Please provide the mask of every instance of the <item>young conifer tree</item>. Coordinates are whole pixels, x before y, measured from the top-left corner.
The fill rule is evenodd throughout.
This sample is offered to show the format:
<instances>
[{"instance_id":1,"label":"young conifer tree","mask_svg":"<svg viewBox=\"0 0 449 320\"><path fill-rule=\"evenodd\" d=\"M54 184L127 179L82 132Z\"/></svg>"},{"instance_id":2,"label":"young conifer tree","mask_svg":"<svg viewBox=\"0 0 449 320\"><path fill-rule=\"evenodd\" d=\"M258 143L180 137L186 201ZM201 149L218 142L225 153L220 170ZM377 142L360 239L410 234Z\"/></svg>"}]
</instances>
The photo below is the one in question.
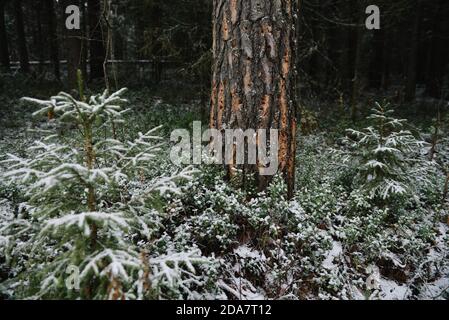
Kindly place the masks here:
<instances>
[{"instance_id":1,"label":"young conifer tree","mask_svg":"<svg viewBox=\"0 0 449 320\"><path fill-rule=\"evenodd\" d=\"M151 206L154 193L181 192L176 183L180 179L190 179L194 171L191 167L181 170L171 176L155 177L152 173L152 161L161 149L160 138L156 135L157 127L131 141L121 141L111 128L124 120L125 111L121 106L127 101L120 96L126 91L123 89L110 95L106 92L85 99L81 89L81 102L67 93L61 93L47 101L28 98L23 100L42 106L34 116L53 114L51 122L56 127L68 123L76 127L78 133L74 139L58 134L50 134L30 148L30 157L26 158L10 155L3 162L10 169L2 175L2 179L21 186L29 200L31 218L13 219L2 230L2 237L6 247L12 248L19 243L26 243L26 269L10 282L16 297L36 298L89 299L121 299L149 297L153 285L171 289L181 286L189 287L180 280L174 283L175 276L184 277L187 272L191 279L195 277L195 265L209 262L197 251L176 253L159 256L146 252L141 243L149 242L161 226L162 215ZM136 181L143 182L138 190L128 191Z\"/></svg>"},{"instance_id":2,"label":"young conifer tree","mask_svg":"<svg viewBox=\"0 0 449 320\"><path fill-rule=\"evenodd\" d=\"M426 173L421 171L427 168L425 159L420 156L420 152L427 144L414 137L410 131L405 129L406 120L396 118L392 116L393 110L376 102L376 107L372 110L372 114L367 118L372 125L362 130L347 129L351 149L350 158L359 170L354 180L356 192L366 195L371 199L381 204L391 200L413 194L416 186L423 184L417 181L426 183Z\"/></svg>"}]
</instances>

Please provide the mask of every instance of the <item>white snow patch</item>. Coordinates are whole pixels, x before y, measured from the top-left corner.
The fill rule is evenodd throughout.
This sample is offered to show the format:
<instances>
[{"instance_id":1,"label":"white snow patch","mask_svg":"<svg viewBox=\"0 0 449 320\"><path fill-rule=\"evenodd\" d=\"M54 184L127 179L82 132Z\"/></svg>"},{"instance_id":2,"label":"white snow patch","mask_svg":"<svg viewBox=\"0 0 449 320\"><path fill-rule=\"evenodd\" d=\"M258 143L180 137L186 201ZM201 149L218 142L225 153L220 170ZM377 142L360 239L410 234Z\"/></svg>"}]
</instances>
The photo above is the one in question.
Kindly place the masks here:
<instances>
[{"instance_id":1,"label":"white snow patch","mask_svg":"<svg viewBox=\"0 0 449 320\"><path fill-rule=\"evenodd\" d=\"M251 259L266 260L266 258L264 254L259 251L251 249L246 245L242 245L234 250L234 253L240 257L244 259L248 259L249 258Z\"/></svg>"},{"instance_id":2,"label":"white snow patch","mask_svg":"<svg viewBox=\"0 0 449 320\"><path fill-rule=\"evenodd\" d=\"M327 253L327 256L325 260L323 261L322 266L327 269L332 269L336 267L337 267L334 263L335 258L337 258L341 255L343 251L342 246L340 242L335 241L334 240L332 249Z\"/></svg>"},{"instance_id":3,"label":"white snow patch","mask_svg":"<svg viewBox=\"0 0 449 320\"><path fill-rule=\"evenodd\" d=\"M381 291L380 296L383 300L402 300L407 299L407 294L410 292L408 287L405 285L401 285L396 282L395 281L386 279L382 277L380 280L379 286Z\"/></svg>"}]
</instances>

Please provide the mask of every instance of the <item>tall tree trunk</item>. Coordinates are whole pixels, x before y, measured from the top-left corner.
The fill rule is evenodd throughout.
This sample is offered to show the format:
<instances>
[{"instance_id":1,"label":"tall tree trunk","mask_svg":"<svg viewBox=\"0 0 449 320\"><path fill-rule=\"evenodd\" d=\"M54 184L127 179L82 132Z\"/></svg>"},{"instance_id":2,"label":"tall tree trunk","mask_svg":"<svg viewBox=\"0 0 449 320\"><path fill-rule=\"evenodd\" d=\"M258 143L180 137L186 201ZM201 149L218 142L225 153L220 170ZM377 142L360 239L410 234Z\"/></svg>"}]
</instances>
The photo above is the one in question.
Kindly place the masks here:
<instances>
[{"instance_id":1,"label":"tall tree trunk","mask_svg":"<svg viewBox=\"0 0 449 320\"><path fill-rule=\"evenodd\" d=\"M105 51L104 41L102 32L101 9L101 0L88 0L88 13L89 33L90 49L89 53L90 65L90 80L98 79L104 77L103 66L104 61L106 52Z\"/></svg>"},{"instance_id":2,"label":"tall tree trunk","mask_svg":"<svg viewBox=\"0 0 449 320\"><path fill-rule=\"evenodd\" d=\"M313 43L315 47L314 53L312 55L309 64L310 71L309 74L312 80L312 88L317 92L324 90L325 86L326 78L327 74L326 65L327 63L323 55L325 54L326 36L324 28L324 24L321 20L316 20L311 23L311 28ZM315 0L314 4L316 7L320 7L323 5L319 0Z\"/></svg>"},{"instance_id":3,"label":"tall tree trunk","mask_svg":"<svg viewBox=\"0 0 449 320\"><path fill-rule=\"evenodd\" d=\"M408 58L407 75L407 79L405 91L405 101L411 101L415 100L416 96L417 65L417 60L418 48L421 14L421 10L422 6L421 4L421 0L418 0L417 6L414 10L414 16L412 33L410 39L410 45Z\"/></svg>"},{"instance_id":4,"label":"tall tree trunk","mask_svg":"<svg viewBox=\"0 0 449 320\"><path fill-rule=\"evenodd\" d=\"M385 56L385 38L384 29L378 30L373 30L374 35L373 36L373 54L372 58L370 62L370 69L369 80L371 88L380 89L383 81L384 71L385 64L383 60Z\"/></svg>"},{"instance_id":5,"label":"tall tree trunk","mask_svg":"<svg viewBox=\"0 0 449 320\"><path fill-rule=\"evenodd\" d=\"M65 44L67 63L67 72L68 76L67 81L67 87L70 89L75 89L78 87L77 76L77 70L82 68L82 44L81 37L82 35L81 30L75 29L67 29L65 25L65 21L68 16L65 12L67 7L74 4L79 6L79 1L63 0L62 3L62 9L63 17L62 26L65 31Z\"/></svg>"},{"instance_id":6,"label":"tall tree trunk","mask_svg":"<svg viewBox=\"0 0 449 320\"><path fill-rule=\"evenodd\" d=\"M139 5L135 5L138 6L134 9L136 10L134 20L134 34L135 52L135 56L137 60L142 60L145 56L143 51L144 47L144 41L145 23L143 13L143 7L142 9L141 4Z\"/></svg>"},{"instance_id":7,"label":"tall tree trunk","mask_svg":"<svg viewBox=\"0 0 449 320\"><path fill-rule=\"evenodd\" d=\"M5 16L5 8L6 0L0 0L0 43L2 44L0 47L0 62L2 66L7 72L10 68L9 46L6 29Z\"/></svg>"},{"instance_id":8,"label":"tall tree trunk","mask_svg":"<svg viewBox=\"0 0 449 320\"><path fill-rule=\"evenodd\" d=\"M274 1L270 0L214 0L213 13L213 71L211 101L210 126L218 130L229 129L279 129L279 153L278 172L282 173L288 185L288 197L293 196L294 184L297 118L294 97L296 40L295 18L297 5L295 0ZM258 178L260 191L266 188L271 178L263 177L261 173L264 168L260 166L252 168ZM232 172L232 168L228 168L228 172Z\"/></svg>"},{"instance_id":9,"label":"tall tree trunk","mask_svg":"<svg viewBox=\"0 0 449 320\"><path fill-rule=\"evenodd\" d=\"M354 123L357 117L359 99L360 89L362 77L361 71L362 59L363 41L364 31L363 21L364 17L360 9L363 5L356 5L357 11L356 11L359 16L354 34L355 42L355 50L354 65L352 82L351 95L351 118Z\"/></svg>"},{"instance_id":10,"label":"tall tree trunk","mask_svg":"<svg viewBox=\"0 0 449 320\"><path fill-rule=\"evenodd\" d=\"M448 52L447 48L449 44L448 37L448 27L449 25L446 18L444 10L444 5L443 1L438 1L436 4L432 3L434 8L431 31L431 36L428 42L429 46L426 48L428 53L428 70L425 78L426 88L426 94L435 98L441 98L443 91L444 77L448 60L447 58Z\"/></svg>"},{"instance_id":11,"label":"tall tree trunk","mask_svg":"<svg viewBox=\"0 0 449 320\"><path fill-rule=\"evenodd\" d=\"M49 46L50 54L50 58L53 65L53 71L55 76L59 81L60 77L59 52L58 42L57 38L56 17L54 5L54 0L44 0L44 5L45 17L48 30Z\"/></svg>"},{"instance_id":12,"label":"tall tree trunk","mask_svg":"<svg viewBox=\"0 0 449 320\"><path fill-rule=\"evenodd\" d=\"M22 4L22 0L14 0L14 10L16 22L17 42L18 50L19 54L20 64L21 71L25 73L29 73L30 69L29 63L29 59L26 40L24 25L23 14Z\"/></svg>"},{"instance_id":13,"label":"tall tree trunk","mask_svg":"<svg viewBox=\"0 0 449 320\"><path fill-rule=\"evenodd\" d=\"M391 55L392 51L391 46L391 35L389 34L384 35L384 43L382 63L382 69L381 88L384 90L388 90L388 89L390 85L390 79L391 59Z\"/></svg>"},{"instance_id":14,"label":"tall tree trunk","mask_svg":"<svg viewBox=\"0 0 449 320\"><path fill-rule=\"evenodd\" d=\"M37 55L40 63L38 69L40 74L44 71L45 53L45 43L43 35L42 21L43 5L43 0L36 0L34 4L34 9L37 14L36 21L36 29L34 33L36 51L37 51Z\"/></svg>"},{"instance_id":15,"label":"tall tree trunk","mask_svg":"<svg viewBox=\"0 0 449 320\"><path fill-rule=\"evenodd\" d=\"M84 4L84 1L81 1L81 13L82 17L81 22L81 69L83 77L83 79L88 79L87 61L88 57L88 19L86 7Z\"/></svg>"}]
</instances>

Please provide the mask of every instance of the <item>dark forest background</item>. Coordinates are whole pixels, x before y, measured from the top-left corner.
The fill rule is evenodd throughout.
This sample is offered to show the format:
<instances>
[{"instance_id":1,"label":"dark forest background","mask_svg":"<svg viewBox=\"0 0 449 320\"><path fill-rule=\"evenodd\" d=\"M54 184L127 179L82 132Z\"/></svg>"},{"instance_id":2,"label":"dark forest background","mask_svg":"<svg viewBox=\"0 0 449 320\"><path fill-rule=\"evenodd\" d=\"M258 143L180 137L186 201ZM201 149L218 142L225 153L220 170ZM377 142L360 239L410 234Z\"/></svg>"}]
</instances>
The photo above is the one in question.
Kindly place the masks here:
<instances>
[{"instance_id":1,"label":"dark forest background","mask_svg":"<svg viewBox=\"0 0 449 320\"><path fill-rule=\"evenodd\" d=\"M135 0L107 1L0 0L0 57L3 70L24 73L33 79L54 81L56 85L66 88L76 87L76 69L81 68L89 85L100 84L114 87L129 86L147 86L167 82L184 87L194 86L200 89L193 91L206 103L210 85L212 0ZM382 94L399 104L421 98L446 99L448 92L449 32L449 2L442 0L410 0L392 1L378 0L374 3L381 8L381 30L369 30L365 29L365 7L371 3L360 0L303 0L299 9L299 53L298 64L301 101L333 101L343 106L352 117L357 117L359 100L366 96ZM62 9L64 1L68 4L79 4L81 9L81 31L66 31L64 25L66 16ZM106 56L108 73L105 80L103 65Z\"/></svg>"}]
</instances>

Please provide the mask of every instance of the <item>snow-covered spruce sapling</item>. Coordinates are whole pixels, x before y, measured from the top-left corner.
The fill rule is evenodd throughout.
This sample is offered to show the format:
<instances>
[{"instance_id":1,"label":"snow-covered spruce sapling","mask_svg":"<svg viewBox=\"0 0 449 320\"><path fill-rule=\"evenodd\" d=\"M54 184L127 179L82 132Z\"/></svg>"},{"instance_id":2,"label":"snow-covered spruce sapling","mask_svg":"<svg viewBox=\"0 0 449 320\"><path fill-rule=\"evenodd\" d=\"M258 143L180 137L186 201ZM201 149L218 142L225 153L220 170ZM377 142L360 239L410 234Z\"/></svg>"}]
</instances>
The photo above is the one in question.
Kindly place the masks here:
<instances>
[{"instance_id":1,"label":"snow-covered spruce sapling","mask_svg":"<svg viewBox=\"0 0 449 320\"><path fill-rule=\"evenodd\" d=\"M412 133L404 128L406 120L397 119L392 116L393 110L387 105L383 106L376 102L376 107L372 109L372 113L368 118L372 123L372 125L360 131L352 129L347 130L348 141L350 145L350 150L348 160L351 160L358 170L354 183L356 188L355 192L360 194L367 195L369 199L373 200L378 204L384 204L390 200L413 194L414 188L426 181L426 174L422 171L427 167L424 159L420 155L420 151L427 144L415 138ZM415 165L419 162L422 166Z\"/></svg>"},{"instance_id":2,"label":"snow-covered spruce sapling","mask_svg":"<svg viewBox=\"0 0 449 320\"><path fill-rule=\"evenodd\" d=\"M78 135L72 140L55 134L49 135L30 148L30 157L25 159L11 154L3 161L9 168L2 178L22 185L33 208L33 222L37 231L30 241L33 245L33 254L28 264L30 269L14 285L17 296L40 298L88 298L97 299L112 298L145 297L141 289L138 295L136 290L149 279L142 279L147 273L141 272L147 267L148 259L142 257L142 251L138 244L149 240L160 226L161 215L151 207L151 196L156 192L180 192L176 184L177 179L190 179L193 171L190 167L167 177L153 177L151 161L160 150L160 139L155 133L157 128L144 134L140 133L134 141L121 141L117 139L104 137L104 127L122 120L125 110L120 106L126 102L121 96L125 88L110 95L106 92L78 101L67 93L61 93L47 101L28 98L23 100L43 106L34 115L51 114L55 123L69 122L77 127ZM73 290L67 285L68 271L78 269L79 273L80 291ZM138 192L131 194L128 190L129 183L145 180Z\"/></svg>"}]
</instances>

